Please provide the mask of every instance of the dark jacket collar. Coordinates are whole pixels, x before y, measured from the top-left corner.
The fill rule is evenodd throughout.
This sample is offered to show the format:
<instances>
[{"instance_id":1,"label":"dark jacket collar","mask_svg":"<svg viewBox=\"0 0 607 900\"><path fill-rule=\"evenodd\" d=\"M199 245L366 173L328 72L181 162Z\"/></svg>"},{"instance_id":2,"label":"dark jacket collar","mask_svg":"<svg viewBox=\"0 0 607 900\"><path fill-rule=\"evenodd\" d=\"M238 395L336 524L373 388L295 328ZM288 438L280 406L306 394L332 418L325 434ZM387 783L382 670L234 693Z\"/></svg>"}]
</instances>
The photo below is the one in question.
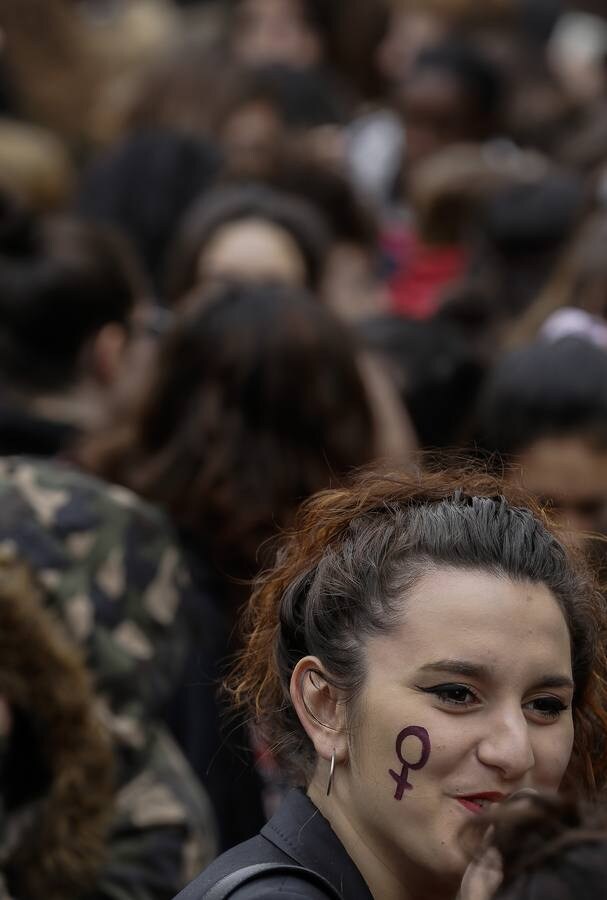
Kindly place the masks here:
<instances>
[{"instance_id":1,"label":"dark jacket collar","mask_svg":"<svg viewBox=\"0 0 607 900\"><path fill-rule=\"evenodd\" d=\"M278 811L260 832L264 837L301 865L313 869L326 878L346 900L373 900L371 893L357 868L328 822L309 798L302 790L292 790L286 797Z\"/></svg>"}]
</instances>

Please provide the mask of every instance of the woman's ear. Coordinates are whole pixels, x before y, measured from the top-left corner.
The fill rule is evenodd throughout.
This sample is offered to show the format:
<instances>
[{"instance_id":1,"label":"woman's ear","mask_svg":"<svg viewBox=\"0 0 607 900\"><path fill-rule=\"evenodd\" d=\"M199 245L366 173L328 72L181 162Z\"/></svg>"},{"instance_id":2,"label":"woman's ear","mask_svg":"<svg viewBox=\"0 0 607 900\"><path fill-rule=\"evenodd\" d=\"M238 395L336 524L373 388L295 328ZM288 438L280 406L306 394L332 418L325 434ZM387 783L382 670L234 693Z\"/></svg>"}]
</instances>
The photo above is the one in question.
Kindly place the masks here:
<instances>
[{"instance_id":1,"label":"woman's ear","mask_svg":"<svg viewBox=\"0 0 607 900\"><path fill-rule=\"evenodd\" d=\"M343 692L332 684L321 662L317 657L307 656L299 661L292 674L290 685L290 694L295 709L304 729L314 745L317 755L326 760L330 760L335 751L336 760L342 762L347 758L348 746Z\"/></svg>"}]
</instances>

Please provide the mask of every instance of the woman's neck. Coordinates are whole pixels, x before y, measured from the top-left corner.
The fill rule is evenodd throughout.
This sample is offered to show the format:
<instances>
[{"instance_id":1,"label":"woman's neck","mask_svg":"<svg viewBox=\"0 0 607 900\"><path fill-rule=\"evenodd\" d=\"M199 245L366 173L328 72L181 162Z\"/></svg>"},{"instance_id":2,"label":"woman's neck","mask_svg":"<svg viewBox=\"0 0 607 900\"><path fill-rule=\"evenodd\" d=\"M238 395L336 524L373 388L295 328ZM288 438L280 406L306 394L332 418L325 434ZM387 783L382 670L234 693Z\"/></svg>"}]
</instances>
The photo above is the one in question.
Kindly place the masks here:
<instances>
[{"instance_id":1,"label":"woman's neck","mask_svg":"<svg viewBox=\"0 0 607 900\"><path fill-rule=\"evenodd\" d=\"M427 874L409 872L405 874L389 864L377 850L369 836L360 833L351 817L340 803L333 798L329 802L324 788L313 780L308 789L308 795L329 823L362 876L375 900L428 900L429 895L434 900L455 900L457 892L445 887L430 886Z\"/></svg>"}]
</instances>

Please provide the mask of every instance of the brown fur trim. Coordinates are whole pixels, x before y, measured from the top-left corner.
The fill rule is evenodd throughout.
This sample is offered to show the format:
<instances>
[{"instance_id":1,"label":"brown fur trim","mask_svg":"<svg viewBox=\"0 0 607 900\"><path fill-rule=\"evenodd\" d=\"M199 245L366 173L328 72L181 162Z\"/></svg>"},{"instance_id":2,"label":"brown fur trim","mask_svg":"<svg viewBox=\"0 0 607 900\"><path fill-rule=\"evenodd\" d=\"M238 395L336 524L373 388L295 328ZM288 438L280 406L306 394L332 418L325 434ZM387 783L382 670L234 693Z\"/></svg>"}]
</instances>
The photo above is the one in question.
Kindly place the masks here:
<instances>
[{"instance_id":1,"label":"brown fur trim","mask_svg":"<svg viewBox=\"0 0 607 900\"><path fill-rule=\"evenodd\" d=\"M0 561L0 692L13 708L19 708L31 720L42 739L40 750L51 772L50 786L36 810L35 819L22 835L7 864L13 892L30 900L67 900L89 891L93 887L104 857L113 799L112 753L109 738L95 715L95 701L90 679L79 651L71 643L61 625L43 605L27 570L21 564Z\"/></svg>"}]
</instances>

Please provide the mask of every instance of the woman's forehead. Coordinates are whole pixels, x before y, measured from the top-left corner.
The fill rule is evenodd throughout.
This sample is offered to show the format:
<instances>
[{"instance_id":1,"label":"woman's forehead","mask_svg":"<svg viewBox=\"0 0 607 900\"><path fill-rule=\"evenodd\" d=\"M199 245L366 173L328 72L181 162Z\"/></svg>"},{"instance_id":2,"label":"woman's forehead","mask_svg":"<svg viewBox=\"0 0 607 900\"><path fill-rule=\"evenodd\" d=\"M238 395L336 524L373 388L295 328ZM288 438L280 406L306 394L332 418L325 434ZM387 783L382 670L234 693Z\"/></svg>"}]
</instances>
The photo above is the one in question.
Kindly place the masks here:
<instances>
[{"instance_id":1,"label":"woman's forehead","mask_svg":"<svg viewBox=\"0 0 607 900\"><path fill-rule=\"evenodd\" d=\"M441 567L421 577L403 601L402 621L388 635L370 639L367 649L367 659L370 664L397 664L401 672L422 668L437 661L449 659L467 660L497 674L519 671L527 676L548 668L553 674L558 667L564 673L571 673L571 645L568 627L562 611L554 595L545 585L512 579L477 570Z\"/></svg>"}]
</instances>

